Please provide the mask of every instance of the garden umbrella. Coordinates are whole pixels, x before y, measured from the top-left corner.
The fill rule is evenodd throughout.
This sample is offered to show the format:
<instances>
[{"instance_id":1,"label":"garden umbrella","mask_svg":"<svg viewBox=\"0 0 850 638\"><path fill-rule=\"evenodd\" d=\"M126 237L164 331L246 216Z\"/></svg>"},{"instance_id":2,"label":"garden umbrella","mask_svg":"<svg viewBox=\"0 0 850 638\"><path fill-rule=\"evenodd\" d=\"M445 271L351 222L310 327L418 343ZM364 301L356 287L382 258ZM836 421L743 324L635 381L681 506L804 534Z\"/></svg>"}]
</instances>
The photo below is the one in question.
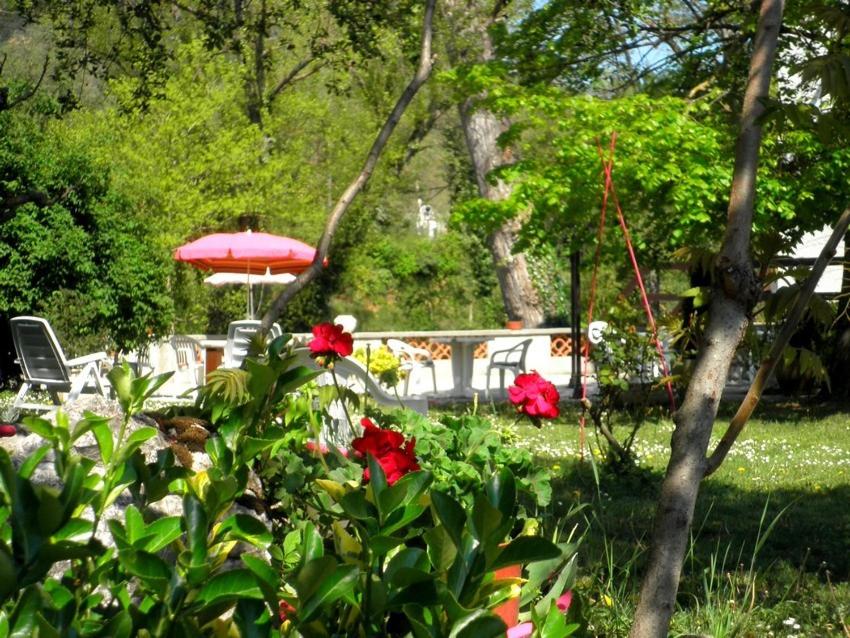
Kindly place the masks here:
<instances>
[{"instance_id":1,"label":"garden umbrella","mask_svg":"<svg viewBox=\"0 0 850 638\"><path fill-rule=\"evenodd\" d=\"M174 254L175 259L215 273L227 273L243 277L248 286L248 314L253 317L251 286L259 279L268 275L297 274L309 267L315 256L315 248L295 239L249 230L244 232L228 233L217 233L205 236L177 248Z\"/></svg>"}]
</instances>

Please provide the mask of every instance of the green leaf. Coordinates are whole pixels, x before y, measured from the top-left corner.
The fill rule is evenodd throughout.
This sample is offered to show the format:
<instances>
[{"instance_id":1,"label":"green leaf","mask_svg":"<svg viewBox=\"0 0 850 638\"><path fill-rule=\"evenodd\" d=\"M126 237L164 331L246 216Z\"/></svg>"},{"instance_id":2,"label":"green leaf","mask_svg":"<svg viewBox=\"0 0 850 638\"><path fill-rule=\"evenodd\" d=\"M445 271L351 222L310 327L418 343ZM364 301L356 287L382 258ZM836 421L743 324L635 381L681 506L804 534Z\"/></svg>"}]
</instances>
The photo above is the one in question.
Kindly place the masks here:
<instances>
[{"instance_id":1,"label":"green leaf","mask_svg":"<svg viewBox=\"0 0 850 638\"><path fill-rule=\"evenodd\" d=\"M305 564L310 561L320 558L324 555L324 547L322 539L315 527L311 522L304 526L301 560L300 563Z\"/></svg>"},{"instance_id":2,"label":"green leaf","mask_svg":"<svg viewBox=\"0 0 850 638\"><path fill-rule=\"evenodd\" d=\"M457 549L451 538L443 525L439 525L424 532L424 539L427 545L427 550L429 559L435 570L442 572L447 570L453 562L457 554Z\"/></svg>"},{"instance_id":3,"label":"green leaf","mask_svg":"<svg viewBox=\"0 0 850 638\"><path fill-rule=\"evenodd\" d=\"M129 415L133 398L131 394L133 374L128 364L125 362L117 366L114 366L107 374L107 378L124 412Z\"/></svg>"},{"instance_id":4,"label":"green leaf","mask_svg":"<svg viewBox=\"0 0 850 638\"><path fill-rule=\"evenodd\" d=\"M25 460L21 465L18 471L19 476L22 478L27 479L31 478L33 472L38 466L48 452L52 449L51 445L47 444L40 447Z\"/></svg>"},{"instance_id":5,"label":"green leaf","mask_svg":"<svg viewBox=\"0 0 850 638\"><path fill-rule=\"evenodd\" d=\"M203 566L206 562L208 550L207 544L208 528L208 522L204 506L192 493L184 495L183 504L184 511L183 520L183 527L187 537L187 545L190 555L190 566L194 567Z\"/></svg>"},{"instance_id":6,"label":"green leaf","mask_svg":"<svg viewBox=\"0 0 850 638\"><path fill-rule=\"evenodd\" d=\"M280 573L274 569L264 560L251 554L243 553L240 558L245 565L250 569L257 579L274 588L278 588L280 583Z\"/></svg>"},{"instance_id":7,"label":"green leaf","mask_svg":"<svg viewBox=\"0 0 850 638\"><path fill-rule=\"evenodd\" d=\"M45 419L37 417L26 417L22 420L23 423L29 430L47 440L54 440L56 437L53 424Z\"/></svg>"},{"instance_id":8,"label":"green leaf","mask_svg":"<svg viewBox=\"0 0 850 638\"><path fill-rule=\"evenodd\" d=\"M497 616L488 610L479 609L457 621L449 634L449 638L489 638L504 637L508 629L505 623Z\"/></svg>"},{"instance_id":9,"label":"green leaf","mask_svg":"<svg viewBox=\"0 0 850 638\"><path fill-rule=\"evenodd\" d=\"M385 535L377 534L379 535L370 535L368 538L368 548L377 556L383 556L400 545L404 544L404 539Z\"/></svg>"},{"instance_id":10,"label":"green leaf","mask_svg":"<svg viewBox=\"0 0 850 638\"><path fill-rule=\"evenodd\" d=\"M384 577L392 586L400 587L415 581L403 580L396 583L396 576L399 571L404 569L411 570L415 570L427 574L429 566L429 562L425 551L418 548L407 547L398 552L388 563L384 572Z\"/></svg>"},{"instance_id":11,"label":"green leaf","mask_svg":"<svg viewBox=\"0 0 850 638\"><path fill-rule=\"evenodd\" d=\"M14 561L5 544L0 542L0 601L4 601L7 597L17 589L17 576Z\"/></svg>"},{"instance_id":12,"label":"green leaf","mask_svg":"<svg viewBox=\"0 0 850 638\"><path fill-rule=\"evenodd\" d=\"M241 540L249 543L257 547L266 548L271 544L273 537L271 533L262 521L252 516L243 514L236 514L225 519L222 523L219 529L219 534L226 534L229 538Z\"/></svg>"},{"instance_id":13,"label":"green leaf","mask_svg":"<svg viewBox=\"0 0 850 638\"><path fill-rule=\"evenodd\" d=\"M107 464L113 453L114 447L113 433L109 421L101 421L92 424L92 432L96 440L99 450L101 459L104 464Z\"/></svg>"},{"instance_id":14,"label":"green leaf","mask_svg":"<svg viewBox=\"0 0 850 638\"><path fill-rule=\"evenodd\" d=\"M512 517L516 506L516 484L513 474L509 468L505 467L491 477L484 486L485 492L490 503L494 507L505 517Z\"/></svg>"},{"instance_id":15,"label":"green leaf","mask_svg":"<svg viewBox=\"0 0 850 638\"><path fill-rule=\"evenodd\" d=\"M145 531L146 540L141 548L148 552L155 553L160 551L169 545L180 537L182 533L181 524L181 517L177 516L160 518L148 525Z\"/></svg>"},{"instance_id":16,"label":"green leaf","mask_svg":"<svg viewBox=\"0 0 850 638\"><path fill-rule=\"evenodd\" d=\"M454 544L456 548L460 549L462 542L462 535L466 522L466 513L462 506L450 497L440 492L434 491L431 495L432 504L436 512L438 518Z\"/></svg>"},{"instance_id":17,"label":"green leaf","mask_svg":"<svg viewBox=\"0 0 850 638\"><path fill-rule=\"evenodd\" d=\"M509 543L502 549L491 568L496 569L510 565L525 564L533 562L558 558L562 555L561 549L549 540L540 537L530 536L520 536Z\"/></svg>"},{"instance_id":18,"label":"green leaf","mask_svg":"<svg viewBox=\"0 0 850 638\"><path fill-rule=\"evenodd\" d=\"M308 600L317 590L324 580L328 578L333 574L337 567L337 562L332 556L322 556L306 562L298 571L294 582L292 583L298 595L299 600L304 601Z\"/></svg>"},{"instance_id":19,"label":"green leaf","mask_svg":"<svg viewBox=\"0 0 850 638\"><path fill-rule=\"evenodd\" d=\"M119 551L119 558L130 573L136 576L148 587L161 594L172 577L172 569L165 561L150 553L137 550L130 550L126 551Z\"/></svg>"},{"instance_id":20,"label":"green leaf","mask_svg":"<svg viewBox=\"0 0 850 638\"><path fill-rule=\"evenodd\" d=\"M339 503L345 513L352 518L359 520L367 520L373 517L374 513L364 495L361 491L353 491L346 494L340 499Z\"/></svg>"},{"instance_id":21,"label":"green leaf","mask_svg":"<svg viewBox=\"0 0 850 638\"><path fill-rule=\"evenodd\" d=\"M146 426L141 428L140 428L131 434L123 445L125 454L129 454L144 442L158 435L158 430L153 427Z\"/></svg>"},{"instance_id":22,"label":"green leaf","mask_svg":"<svg viewBox=\"0 0 850 638\"><path fill-rule=\"evenodd\" d=\"M112 638L130 638L133 628L132 618L129 612L125 609L120 611L107 622L104 628L103 635Z\"/></svg>"},{"instance_id":23,"label":"green leaf","mask_svg":"<svg viewBox=\"0 0 850 638\"><path fill-rule=\"evenodd\" d=\"M475 498L471 519L473 535L483 544L490 545L501 542L505 534L510 528L512 521L511 517L506 517L497 509L491 505L487 497L480 495Z\"/></svg>"},{"instance_id":24,"label":"green leaf","mask_svg":"<svg viewBox=\"0 0 850 638\"><path fill-rule=\"evenodd\" d=\"M26 589L16 605L10 619L11 631L9 635L12 638L30 638L35 634L36 624L37 623L36 616L41 607L41 598L38 589L32 585Z\"/></svg>"},{"instance_id":25,"label":"green leaf","mask_svg":"<svg viewBox=\"0 0 850 638\"><path fill-rule=\"evenodd\" d=\"M258 438L244 435L240 441L239 454L240 458L246 461L253 459L266 450L270 448L278 442L280 438Z\"/></svg>"},{"instance_id":26,"label":"green leaf","mask_svg":"<svg viewBox=\"0 0 850 638\"><path fill-rule=\"evenodd\" d=\"M367 454L367 460L370 472L369 484L370 484L375 500L378 505L379 516L383 519L383 513L380 508L380 499L381 495L387 488L387 483L386 476L382 467L377 459L371 454Z\"/></svg>"},{"instance_id":27,"label":"green leaf","mask_svg":"<svg viewBox=\"0 0 850 638\"><path fill-rule=\"evenodd\" d=\"M198 600L208 605L245 598L258 599L263 599L263 594L258 585L254 575L249 569L237 569L217 574L198 591Z\"/></svg>"},{"instance_id":28,"label":"green leaf","mask_svg":"<svg viewBox=\"0 0 850 638\"><path fill-rule=\"evenodd\" d=\"M302 605L298 612L300 621L308 622L317 615L322 606L329 605L341 599L346 598L352 593L359 575L359 569L354 566L343 565L336 568L333 573L323 578L315 592L306 602L302 601Z\"/></svg>"}]
</instances>

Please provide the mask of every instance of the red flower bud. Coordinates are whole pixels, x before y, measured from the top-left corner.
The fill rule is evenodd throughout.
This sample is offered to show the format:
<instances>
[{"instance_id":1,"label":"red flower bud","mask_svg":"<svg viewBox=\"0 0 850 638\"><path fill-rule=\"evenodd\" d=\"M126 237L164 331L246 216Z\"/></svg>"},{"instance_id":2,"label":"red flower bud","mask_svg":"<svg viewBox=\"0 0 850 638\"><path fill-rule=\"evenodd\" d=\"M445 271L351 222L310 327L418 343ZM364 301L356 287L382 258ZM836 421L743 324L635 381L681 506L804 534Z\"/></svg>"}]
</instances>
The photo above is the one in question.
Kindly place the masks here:
<instances>
[{"instance_id":1,"label":"red flower bud","mask_svg":"<svg viewBox=\"0 0 850 638\"><path fill-rule=\"evenodd\" d=\"M17 435L17 429L15 425L11 424L0 424L0 437L9 437Z\"/></svg>"}]
</instances>

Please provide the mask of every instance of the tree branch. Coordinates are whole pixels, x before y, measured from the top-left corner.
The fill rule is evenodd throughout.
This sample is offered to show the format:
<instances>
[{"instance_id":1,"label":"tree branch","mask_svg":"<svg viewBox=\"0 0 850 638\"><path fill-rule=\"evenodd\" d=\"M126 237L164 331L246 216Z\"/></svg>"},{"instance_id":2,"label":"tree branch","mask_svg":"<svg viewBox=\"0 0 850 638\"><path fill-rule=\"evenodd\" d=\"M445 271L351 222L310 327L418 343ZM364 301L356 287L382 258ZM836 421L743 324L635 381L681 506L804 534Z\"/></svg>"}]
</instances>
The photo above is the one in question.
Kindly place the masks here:
<instances>
[{"instance_id":1,"label":"tree branch","mask_svg":"<svg viewBox=\"0 0 850 638\"><path fill-rule=\"evenodd\" d=\"M13 100L6 99L0 106L0 111L10 109L33 97L39 88L45 76L49 63L49 56L46 56L43 65L39 78L33 87ZM3 61L5 64L5 55Z\"/></svg>"},{"instance_id":2,"label":"tree branch","mask_svg":"<svg viewBox=\"0 0 850 638\"><path fill-rule=\"evenodd\" d=\"M306 59L301 61L293 67L289 73L285 75L269 94L268 99L269 102L273 101L286 87L296 81L296 76L306 67L311 63L316 60L316 56L311 56ZM304 77L308 77L313 74L311 73Z\"/></svg>"},{"instance_id":3,"label":"tree branch","mask_svg":"<svg viewBox=\"0 0 850 638\"><path fill-rule=\"evenodd\" d=\"M273 323L282 313L291 299L317 277L321 273L335 233L341 220L353 201L368 181L389 139L407 108L423 84L427 81L433 66L432 51L433 17L436 0L427 0L423 21L419 65L415 74L399 98L373 143L360 172L343 193L335 205L329 216L312 264L282 291L262 319L262 332L267 332Z\"/></svg>"},{"instance_id":4,"label":"tree branch","mask_svg":"<svg viewBox=\"0 0 850 638\"><path fill-rule=\"evenodd\" d=\"M840 217L833 229L831 236L823 248L800 291L795 303L788 315L767 356L763 361L747 393L722 438L706 461L705 476L709 476L718 469L748 421L759 402L765 387L791 337L795 332L806 308L825 269L834 254L838 244L844 236L850 223L850 206Z\"/></svg>"}]
</instances>

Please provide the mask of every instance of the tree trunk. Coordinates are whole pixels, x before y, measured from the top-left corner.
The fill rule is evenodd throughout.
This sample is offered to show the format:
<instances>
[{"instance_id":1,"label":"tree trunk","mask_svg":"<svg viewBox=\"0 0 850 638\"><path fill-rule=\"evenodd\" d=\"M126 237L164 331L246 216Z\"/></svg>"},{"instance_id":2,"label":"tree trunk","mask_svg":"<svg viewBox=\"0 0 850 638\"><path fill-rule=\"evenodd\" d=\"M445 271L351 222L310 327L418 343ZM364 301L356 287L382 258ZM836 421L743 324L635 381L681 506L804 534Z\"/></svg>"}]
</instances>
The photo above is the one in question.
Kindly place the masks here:
<instances>
[{"instance_id":1,"label":"tree trunk","mask_svg":"<svg viewBox=\"0 0 850 638\"><path fill-rule=\"evenodd\" d=\"M501 291L504 305L509 320L522 320L525 327L536 327L543 323L545 317L539 296L532 283L526 258L523 254L513 254L513 248L522 225L522 218L512 218L492 233L487 239ZM476 108L476 102L485 96L480 95L468 99L460 105L461 124L473 167L480 196L491 201L505 200L511 193L510 186L500 180L490 184L486 178L492 170L509 162L509 156L499 148L498 137L507 129L507 124L501 121L491 112L483 108ZM479 9L477 17L468 8L451 1L446 3L450 14L456 22L452 27L471 35L476 42L476 52L460 55L454 46L451 55L453 64L474 62L485 63L495 60L489 29L498 17L498 11ZM464 20L466 24L460 24L458 20Z\"/></svg>"},{"instance_id":2,"label":"tree trunk","mask_svg":"<svg viewBox=\"0 0 850 638\"><path fill-rule=\"evenodd\" d=\"M669 622L674 610L680 575L688 541L699 485L706 472L706 454L713 424L731 363L748 324L750 311L759 294L759 286L752 268L749 249L761 131L758 119L764 109L761 100L768 96L771 73L783 11L783 0L763 0L761 8L742 112L741 129L738 139L726 231L716 266L717 275L706 333L683 404L674 417L676 426L671 443L671 456L658 502L649 563L642 585L639 604L630 634L631 638L665 638L668 634Z\"/></svg>"}]
</instances>

